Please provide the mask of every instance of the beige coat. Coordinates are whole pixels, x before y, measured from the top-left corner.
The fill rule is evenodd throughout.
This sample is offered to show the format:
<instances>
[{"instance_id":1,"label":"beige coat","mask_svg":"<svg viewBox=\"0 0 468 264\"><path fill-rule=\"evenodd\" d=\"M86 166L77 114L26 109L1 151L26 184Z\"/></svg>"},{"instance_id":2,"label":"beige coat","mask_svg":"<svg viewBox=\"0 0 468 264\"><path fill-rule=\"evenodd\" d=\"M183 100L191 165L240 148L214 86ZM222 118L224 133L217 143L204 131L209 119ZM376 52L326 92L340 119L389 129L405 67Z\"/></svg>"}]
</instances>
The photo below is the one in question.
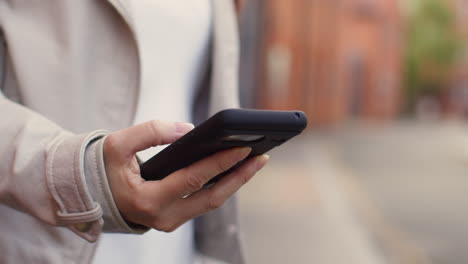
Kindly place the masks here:
<instances>
[{"instance_id":1,"label":"beige coat","mask_svg":"<svg viewBox=\"0 0 468 264\"><path fill-rule=\"evenodd\" d=\"M125 0L9 0L0 2L0 28L3 41L0 50L0 129L1 133L0 146L0 263L90 263L101 231L110 232L140 233L146 230L136 230L126 224L119 213L110 192L103 165L102 150L102 139L108 131L130 126L133 122L139 90L140 70L139 55L131 18L126 11ZM220 109L237 106L237 86L238 44L234 8L231 0L213 0L214 27L212 65L205 82L201 87L194 108L195 120L202 120ZM196 220L195 231L197 249L203 254L232 263L242 263L235 208L235 201L231 200L222 208Z\"/></svg>"}]
</instances>

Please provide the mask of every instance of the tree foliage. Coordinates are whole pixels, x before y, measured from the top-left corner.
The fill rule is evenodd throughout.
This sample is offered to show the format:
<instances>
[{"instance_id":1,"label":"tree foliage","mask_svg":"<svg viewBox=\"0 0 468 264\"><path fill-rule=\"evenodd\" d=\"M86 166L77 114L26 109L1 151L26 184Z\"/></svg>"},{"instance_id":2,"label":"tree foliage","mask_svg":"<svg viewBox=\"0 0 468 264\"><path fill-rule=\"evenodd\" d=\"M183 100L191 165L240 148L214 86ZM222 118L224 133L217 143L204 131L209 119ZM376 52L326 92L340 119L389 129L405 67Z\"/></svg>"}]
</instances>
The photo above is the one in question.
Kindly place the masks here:
<instances>
[{"instance_id":1,"label":"tree foliage","mask_svg":"<svg viewBox=\"0 0 468 264\"><path fill-rule=\"evenodd\" d=\"M457 33L455 15L445 0L421 0L408 19L406 42L407 40L406 53L405 78L407 93L408 109L412 109L418 97L422 95L441 95L444 89L449 86L451 75L456 64L458 55L463 47L461 39Z\"/></svg>"}]
</instances>

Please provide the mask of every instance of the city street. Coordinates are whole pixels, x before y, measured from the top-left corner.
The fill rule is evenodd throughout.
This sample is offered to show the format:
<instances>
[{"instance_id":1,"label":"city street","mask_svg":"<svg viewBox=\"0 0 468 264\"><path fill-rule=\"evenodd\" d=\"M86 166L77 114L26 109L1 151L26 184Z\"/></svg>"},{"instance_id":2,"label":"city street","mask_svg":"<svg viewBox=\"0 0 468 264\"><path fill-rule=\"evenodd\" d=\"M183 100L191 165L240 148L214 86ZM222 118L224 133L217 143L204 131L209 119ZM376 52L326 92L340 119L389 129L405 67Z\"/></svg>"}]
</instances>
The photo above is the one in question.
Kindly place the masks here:
<instances>
[{"instance_id":1,"label":"city street","mask_svg":"<svg viewBox=\"0 0 468 264\"><path fill-rule=\"evenodd\" d=\"M468 253L465 249L468 241L468 196L466 191L468 184L468 128L456 122L432 122L418 123L402 121L394 124L370 124L355 122L335 129L312 131L273 151L270 165L241 192L241 214L248 255L251 263L406 263L468 263Z\"/></svg>"}]
</instances>

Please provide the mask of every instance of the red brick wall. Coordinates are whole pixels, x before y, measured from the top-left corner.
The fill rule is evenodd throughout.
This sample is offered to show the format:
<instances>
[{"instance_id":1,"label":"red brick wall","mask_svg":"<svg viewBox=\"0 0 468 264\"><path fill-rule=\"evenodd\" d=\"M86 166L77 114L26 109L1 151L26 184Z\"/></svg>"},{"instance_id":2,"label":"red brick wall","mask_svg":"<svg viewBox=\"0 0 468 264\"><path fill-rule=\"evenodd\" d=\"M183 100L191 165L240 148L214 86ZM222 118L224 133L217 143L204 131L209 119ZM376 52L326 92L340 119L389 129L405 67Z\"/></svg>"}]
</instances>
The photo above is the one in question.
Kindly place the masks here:
<instances>
[{"instance_id":1,"label":"red brick wall","mask_svg":"<svg viewBox=\"0 0 468 264\"><path fill-rule=\"evenodd\" d=\"M368 1L364 0L269 0L264 2L264 36L261 69L261 88L259 103L261 107L275 109L302 109L308 113L313 124L332 124L354 116L381 119L388 119L397 116L400 101L401 51L401 20L395 0Z\"/></svg>"},{"instance_id":2,"label":"red brick wall","mask_svg":"<svg viewBox=\"0 0 468 264\"><path fill-rule=\"evenodd\" d=\"M468 116L468 47L466 47L464 52L461 55L459 64L454 74L452 87L449 89L449 93L446 97L446 110L449 115L465 117L466 119ZM468 1L464 0L446 0L452 4L454 12L456 16L458 28L461 38L468 43Z\"/></svg>"},{"instance_id":3,"label":"red brick wall","mask_svg":"<svg viewBox=\"0 0 468 264\"><path fill-rule=\"evenodd\" d=\"M402 32L401 19L396 1L373 1L355 0L346 2L343 13L339 44L340 48L339 55L339 71L342 75L338 78L343 86L348 98L347 103L351 114L368 118L383 119L389 119L395 117L399 112L401 88L402 64L402 45L401 40Z\"/></svg>"}]
</instances>

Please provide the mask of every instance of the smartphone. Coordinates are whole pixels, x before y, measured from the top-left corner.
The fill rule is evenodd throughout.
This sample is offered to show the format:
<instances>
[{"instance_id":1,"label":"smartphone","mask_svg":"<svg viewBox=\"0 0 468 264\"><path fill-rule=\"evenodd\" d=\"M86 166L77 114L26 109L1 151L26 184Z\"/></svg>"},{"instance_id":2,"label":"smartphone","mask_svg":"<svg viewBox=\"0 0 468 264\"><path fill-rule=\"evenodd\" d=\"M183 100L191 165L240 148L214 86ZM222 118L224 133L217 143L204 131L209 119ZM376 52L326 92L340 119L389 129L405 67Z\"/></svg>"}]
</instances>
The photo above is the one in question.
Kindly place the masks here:
<instances>
[{"instance_id":1,"label":"smartphone","mask_svg":"<svg viewBox=\"0 0 468 264\"><path fill-rule=\"evenodd\" d=\"M211 185L235 169L248 159L255 156L261 155L300 134L307 127L307 117L302 111L277 111L261 110L239 109L228 109L219 112L170 145L141 165L141 175L146 180L160 180L174 172L215 153L224 150L236 147L243 147L247 146L253 149L247 158L237 164L227 171L214 177L205 186Z\"/></svg>"}]
</instances>

